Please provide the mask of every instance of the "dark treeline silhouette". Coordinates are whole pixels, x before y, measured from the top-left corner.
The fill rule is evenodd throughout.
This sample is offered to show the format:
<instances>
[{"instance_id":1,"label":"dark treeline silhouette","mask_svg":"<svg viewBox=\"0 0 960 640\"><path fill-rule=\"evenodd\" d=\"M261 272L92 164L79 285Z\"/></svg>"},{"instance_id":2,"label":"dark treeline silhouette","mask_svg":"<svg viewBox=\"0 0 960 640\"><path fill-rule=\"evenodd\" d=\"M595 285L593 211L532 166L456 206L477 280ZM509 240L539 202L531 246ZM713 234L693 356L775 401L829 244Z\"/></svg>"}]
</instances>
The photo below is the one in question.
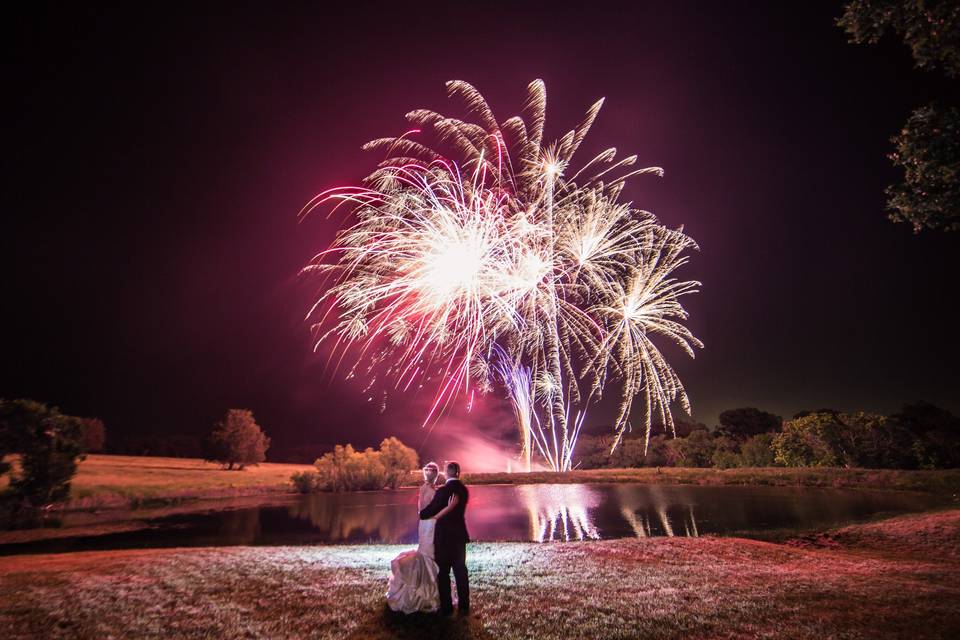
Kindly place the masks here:
<instances>
[{"instance_id":1,"label":"dark treeline silhouette","mask_svg":"<svg viewBox=\"0 0 960 640\"><path fill-rule=\"evenodd\" d=\"M643 433L629 433L615 452L611 453L612 438L608 436L581 436L576 452L582 469L665 466L726 468L776 466L809 467L845 467L915 469L960 468L960 419L948 411L927 403L915 403L904 407L897 413L887 416L863 412L847 413L831 409L804 410L785 422L781 417L753 408L731 409L720 414L719 424L711 429L700 423L678 422L676 438L663 433L663 429L655 427L647 448Z\"/></svg>"},{"instance_id":2,"label":"dark treeline silhouette","mask_svg":"<svg viewBox=\"0 0 960 640\"><path fill-rule=\"evenodd\" d=\"M109 439L107 449L108 453L117 455L152 456L186 458L204 458L205 451L204 438L200 436L180 434L182 435L127 435Z\"/></svg>"}]
</instances>

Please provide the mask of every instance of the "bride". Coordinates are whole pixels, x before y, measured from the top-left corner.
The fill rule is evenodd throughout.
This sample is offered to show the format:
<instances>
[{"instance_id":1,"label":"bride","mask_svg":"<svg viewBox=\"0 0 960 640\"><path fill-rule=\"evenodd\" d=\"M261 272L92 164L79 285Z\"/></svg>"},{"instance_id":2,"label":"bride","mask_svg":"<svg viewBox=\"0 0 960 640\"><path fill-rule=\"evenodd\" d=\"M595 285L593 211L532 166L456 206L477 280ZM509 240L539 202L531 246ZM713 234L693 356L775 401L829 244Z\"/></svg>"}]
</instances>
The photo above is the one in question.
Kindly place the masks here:
<instances>
[{"instance_id":1,"label":"bride","mask_svg":"<svg viewBox=\"0 0 960 640\"><path fill-rule=\"evenodd\" d=\"M448 505L433 518L419 521L417 550L404 551L391 561L391 574L388 585L387 602L391 610L406 613L436 611L439 606L438 583L438 566L434 558L434 532L437 519L441 518L456 505L456 497L452 497ZM424 481L419 490L417 510L421 510L431 502L436 492L435 485L440 472L437 463L429 462L423 469Z\"/></svg>"}]
</instances>

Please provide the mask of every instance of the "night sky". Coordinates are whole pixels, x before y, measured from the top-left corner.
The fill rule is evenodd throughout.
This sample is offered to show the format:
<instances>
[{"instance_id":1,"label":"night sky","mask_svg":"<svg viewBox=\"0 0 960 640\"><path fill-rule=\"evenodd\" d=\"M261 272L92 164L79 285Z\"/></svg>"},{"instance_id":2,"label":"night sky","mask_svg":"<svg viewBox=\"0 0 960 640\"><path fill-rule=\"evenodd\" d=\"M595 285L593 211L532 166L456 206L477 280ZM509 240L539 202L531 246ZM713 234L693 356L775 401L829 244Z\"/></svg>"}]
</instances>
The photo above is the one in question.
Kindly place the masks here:
<instances>
[{"instance_id":1,"label":"night sky","mask_svg":"<svg viewBox=\"0 0 960 640\"><path fill-rule=\"evenodd\" d=\"M21 6L4 19L5 202L0 239L2 313L0 397L36 397L70 414L103 417L109 434L204 434L227 407L250 407L279 448L349 441L365 447L394 432L420 447L418 400L399 399L381 416L355 385L325 379L303 318L317 289L297 271L331 240L336 225L321 215L299 224L296 213L316 192L360 180L380 158L360 151L361 143L407 130L403 114L420 106L453 113L443 81L462 78L481 89L502 121L519 111L528 81L543 77L548 93L547 135L559 138L602 95L608 100L578 157L583 161L608 145L639 156L638 166L664 166L665 178L635 178L625 195L672 226L682 225L702 246L683 275L703 281L702 293L686 300L694 332L707 344L692 362L674 348L665 348L688 387L696 419L710 425L724 408L755 406L787 416L807 407L890 412L909 401L926 400L960 412L956 302L960 235L913 231L885 219L883 187L898 177L884 154L912 109L952 90L938 73L915 71L907 49L894 40L872 47L850 45L834 23L841 3L633 3L626 9L592 2L567 11L558 3L522 9L470 3L394 3L380 7L354 1L336 10L322 4L195 9L166 5L153 11ZM494 397L488 411L459 417L462 426L495 433L507 415ZM602 406L589 419L595 430L610 419ZM428 450L444 435L441 423L426 442Z\"/></svg>"}]
</instances>

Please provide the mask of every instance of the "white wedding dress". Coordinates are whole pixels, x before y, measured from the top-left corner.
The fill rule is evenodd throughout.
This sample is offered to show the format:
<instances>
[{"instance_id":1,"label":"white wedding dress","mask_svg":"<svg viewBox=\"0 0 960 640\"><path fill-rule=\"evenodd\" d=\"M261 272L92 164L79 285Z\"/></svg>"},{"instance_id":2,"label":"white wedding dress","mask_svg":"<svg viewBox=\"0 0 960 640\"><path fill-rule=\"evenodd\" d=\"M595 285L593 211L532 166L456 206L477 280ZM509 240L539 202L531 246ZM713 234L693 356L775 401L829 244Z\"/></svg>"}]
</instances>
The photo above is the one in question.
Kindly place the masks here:
<instances>
[{"instance_id":1,"label":"white wedding dress","mask_svg":"<svg viewBox=\"0 0 960 640\"><path fill-rule=\"evenodd\" d=\"M391 561L391 573L388 584L387 601L391 610L407 613L436 611L439 607L438 582L438 567L434 558L434 534L436 519L419 520L418 533L418 549L404 551ZM431 501L434 493L431 488L421 492L417 507L421 508Z\"/></svg>"}]
</instances>

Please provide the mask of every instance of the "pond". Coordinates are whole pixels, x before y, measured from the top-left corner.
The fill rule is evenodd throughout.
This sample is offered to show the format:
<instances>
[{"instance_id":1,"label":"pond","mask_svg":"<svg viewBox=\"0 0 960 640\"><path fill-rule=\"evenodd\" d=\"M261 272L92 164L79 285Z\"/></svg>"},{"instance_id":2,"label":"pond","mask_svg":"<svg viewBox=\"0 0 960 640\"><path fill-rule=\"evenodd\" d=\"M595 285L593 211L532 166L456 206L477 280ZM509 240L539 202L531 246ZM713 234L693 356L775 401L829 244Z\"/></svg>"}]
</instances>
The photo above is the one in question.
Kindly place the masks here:
<instances>
[{"instance_id":1,"label":"pond","mask_svg":"<svg viewBox=\"0 0 960 640\"><path fill-rule=\"evenodd\" d=\"M621 484L501 485L472 487L467 523L474 541L565 541L629 537L727 535L768 538L862 521L879 515L925 510L945 505L948 498L914 492L767 487ZM291 496L278 501L224 505L207 503L153 517L117 521L115 516L64 516L53 539L0 544L0 556L13 553L184 546L281 545L348 543L416 543L416 491L411 490ZM89 535L91 522L98 518L113 517L113 527L98 535Z\"/></svg>"}]
</instances>

